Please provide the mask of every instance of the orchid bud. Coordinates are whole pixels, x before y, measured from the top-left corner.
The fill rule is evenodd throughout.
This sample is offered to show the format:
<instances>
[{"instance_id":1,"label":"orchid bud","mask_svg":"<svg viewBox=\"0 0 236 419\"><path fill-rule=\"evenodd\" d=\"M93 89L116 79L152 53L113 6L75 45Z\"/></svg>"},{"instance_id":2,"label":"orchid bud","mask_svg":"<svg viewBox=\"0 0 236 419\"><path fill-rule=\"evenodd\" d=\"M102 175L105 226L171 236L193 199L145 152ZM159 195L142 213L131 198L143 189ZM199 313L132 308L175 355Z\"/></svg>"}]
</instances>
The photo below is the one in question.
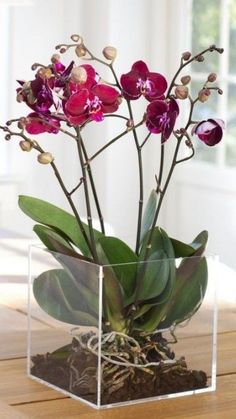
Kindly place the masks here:
<instances>
[{"instance_id":1,"label":"orchid bud","mask_svg":"<svg viewBox=\"0 0 236 419\"><path fill-rule=\"evenodd\" d=\"M43 79L50 79L52 75L52 72L50 68L42 68L36 73Z\"/></svg>"},{"instance_id":2,"label":"orchid bud","mask_svg":"<svg viewBox=\"0 0 236 419\"><path fill-rule=\"evenodd\" d=\"M217 78L217 77L216 73L210 73L208 76L207 80L209 81L207 82L215 82Z\"/></svg>"},{"instance_id":3,"label":"orchid bud","mask_svg":"<svg viewBox=\"0 0 236 419\"><path fill-rule=\"evenodd\" d=\"M185 142L186 146L192 149L193 148L193 144L191 140L189 139L188 138Z\"/></svg>"},{"instance_id":4,"label":"orchid bud","mask_svg":"<svg viewBox=\"0 0 236 419\"><path fill-rule=\"evenodd\" d=\"M116 48L111 46L108 46L103 49L103 53L104 57L108 60L114 60L116 58L117 54L117 50Z\"/></svg>"},{"instance_id":5,"label":"orchid bud","mask_svg":"<svg viewBox=\"0 0 236 419\"><path fill-rule=\"evenodd\" d=\"M183 100L187 98L188 96L189 91L187 86L180 85L175 88L175 94L176 98Z\"/></svg>"},{"instance_id":6,"label":"orchid bud","mask_svg":"<svg viewBox=\"0 0 236 419\"><path fill-rule=\"evenodd\" d=\"M185 85L189 84L191 80L191 76L189 75L185 75L187 76L182 76L181 78L181 82L184 86Z\"/></svg>"},{"instance_id":7,"label":"orchid bud","mask_svg":"<svg viewBox=\"0 0 236 419\"><path fill-rule=\"evenodd\" d=\"M74 67L71 72L71 79L74 83L79 84L84 84L87 80L87 73L84 67L80 66L76 67Z\"/></svg>"},{"instance_id":8,"label":"orchid bud","mask_svg":"<svg viewBox=\"0 0 236 419\"><path fill-rule=\"evenodd\" d=\"M123 100L122 96L119 96L117 99L118 104L120 105L121 104Z\"/></svg>"},{"instance_id":9,"label":"orchid bud","mask_svg":"<svg viewBox=\"0 0 236 419\"><path fill-rule=\"evenodd\" d=\"M191 52L187 51L182 54L182 58L184 61L188 61L189 60L191 56Z\"/></svg>"},{"instance_id":10,"label":"orchid bud","mask_svg":"<svg viewBox=\"0 0 236 419\"><path fill-rule=\"evenodd\" d=\"M27 124L27 118L21 117L23 118L20 118L17 124L18 128L23 130L24 129L26 124Z\"/></svg>"},{"instance_id":11,"label":"orchid bud","mask_svg":"<svg viewBox=\"0 0 236 419\"><path fill-rule=\"evenodd\" d=\"M199 101L203 103L207 101L208 100L211 93L209 89L203 89L199 91L198 96Z\"/></svg>"},{"instance_id":12,"label":"orchid bud","mask_svg":"<svg viewBox=\"0 0 236 419\"><path fill-rule=\"evenodd\" d=\"M53 163L51 162L55 159L54 158L51 153L47 152L42 152L44 153L39 154L37 158L38 162L42 164L48 164Z\"/></svg>"},{"instance_id":13,"label":"orchid bud","mask_svg":"<svg viewBox=\"0 0 236 419\"><path fill-rule=\"evenodd\" d=\"M204 60L204 56L203 55L199 55L196 57L196 61L199 62L203 62Z\"/></svg>"},{"instance_id":14,"label":"orchid bud","mask_svg":"<svg viewBox=\"0 0 236 419\"><path fill-rule=\"evenodd\" d=\"M80 57L80 58L85 56L86 54L86 48L82 45L78 45L75 49L75 51L78 57Z\"/></svg>"},{"instance_id":15,"label":"orchid bud","mask_svg":"<svg viewBox=\"0 0 236 419\"><path fill-rule=\"evenodd\" d=\"M128 130L132 129L134 126L134 121L131 119L130 119L126 122L127 130Z\"/></svg>"},{"instance_id":16,"label":"orchid bud","mask_svg":"<svg viewBox=\"0 0 236 419\"><path fill-rule=\"evenodd\" d=\"M223 94L223 90L219 88L218 90L218 94L222 95Z\"/></svg>"},{"instance_id":17,"label":"orchid bud","mask_svg":"<svg viewBox=\"0 0 236 419\"><path fill-rule=\"evenodd\" d=\"M61 58L59 54L53 54L51 58L51 62L54 64L58 63L59 61L60 63L60 58Z\"/></svg>"},{"instance_id":18,"label":"orchid bud","mask_svg":"<svg viewBox=\"0 0 236 419\"><path fill-rule=\"evenodd\" d=\"M28 141L22 141L24 140L20 141L19 145L22 150L28 152L30 152L31 151L33 147L31 143Z\"/></svg>"}]
</instances>

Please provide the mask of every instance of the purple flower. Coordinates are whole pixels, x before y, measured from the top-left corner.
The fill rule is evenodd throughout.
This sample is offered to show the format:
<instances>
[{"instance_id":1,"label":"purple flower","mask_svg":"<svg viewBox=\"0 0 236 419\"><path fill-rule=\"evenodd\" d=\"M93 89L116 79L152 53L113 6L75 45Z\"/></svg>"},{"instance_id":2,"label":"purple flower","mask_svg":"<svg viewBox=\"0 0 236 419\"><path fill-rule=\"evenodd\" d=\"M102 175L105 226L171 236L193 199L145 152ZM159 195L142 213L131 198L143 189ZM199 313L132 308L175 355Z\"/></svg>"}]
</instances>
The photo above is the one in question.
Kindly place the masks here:
<instances>
[{"instance_id":1,"label":"purple flower","mask_svg":"<svg viewBox=\"0 0 236 419\"><path fill-rule=\"evenodd\" d=\"M57 134L59 131L60 126L60 122L55 118L49 114L49 115L42 117L36 113L31 113L27 116L26 121L25 128L28 133L32 135L40 134L44 132Z\"/></svg>"},{"instance_id":2,"label":"purple flower","mask_svg":"<svg viewBox=\"0 0 236 419\"><path fill-rule=\"evenodd\" d=\"M48 79L43 79L38 74L33 81L29 82L23 82L19 81L22 87L22 88L17 89L17 94L21 101L23 101L33 110L37 112L47 112L53 104L53 97L51 89L48 84Z\"/></svg>"},{"instance_id":3,"label":"purple flower","mask_svg":"<svg viewBox=\"0 0 236 419\"><path fill-rule=\"evenodd\" d=\"M179 113L179 107L175 99L172 99L168 102L161 100L157 100L149 104L147 108L147 116L146 125L148 129L151 133L157 133L155 134L162 133L162 143L164 143L170 136L174 128L175 123L177 117Z\"/></svg>"},{"instance_id":4,"label":"purple flower","mask_svg":"<svg viewBox=\"0 0 236 419\"><path fill-rule=\"evenodd\" d=\"M160 98L162 99L167 87L167 82L164 76L158 73L150 72L146 64L142 60L134 63L132 67L130 72L122 75L120 80L123 92L124 97L128 100L136 100L142 95L150 102Z\"/></svg>"},{"instance_id":5,"label":"purple flower","mask_svg":"<svg viewBox=\"0 0 236 419\"><path fill-rule=\"evenodd\" d=\"M71 95L64 105L64 110L65 114L69 121L73 125L80 125L89 120L93 120L99 122L103 120L105 113L113 113L118 109L119 105L119 101L120 95L118 91L112 87L104 84L96 84L89 89L85 88Z\"/></svg>"},{"instance_id":6,"label":"purple flower","mask_svg":"<svg viewBox=\"0 0 236 419\"><path fill-rule=\"evenodd\" d=\"M222 138L223 134L223 130L225 127L224 121L220 119L209 119L201 122L195 125L192 129L192 135L197 135L199 139L209 146L213 146L220 142Z\"/></svg>"}]
</instances>

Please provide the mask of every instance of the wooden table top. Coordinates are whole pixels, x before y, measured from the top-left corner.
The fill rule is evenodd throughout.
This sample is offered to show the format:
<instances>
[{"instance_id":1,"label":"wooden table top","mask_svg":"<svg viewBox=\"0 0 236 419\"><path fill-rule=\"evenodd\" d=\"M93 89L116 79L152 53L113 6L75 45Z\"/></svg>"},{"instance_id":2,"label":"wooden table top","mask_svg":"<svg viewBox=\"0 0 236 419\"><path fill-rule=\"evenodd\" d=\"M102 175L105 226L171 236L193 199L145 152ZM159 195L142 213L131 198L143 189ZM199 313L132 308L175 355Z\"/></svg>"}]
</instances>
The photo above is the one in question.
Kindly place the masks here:
<instances>
[{"instance_id":1,"label":"wooden table top","mask_svg":"<svg viewBox=\"0 0 236 419\"><path fill-rule=\"evenodd\" d=\"M82 419L166 419L170 418L189 419L219 419L236 419L236 305L231 303L220 307L219 318L218 347L217 390L213 392L184 397L98 411L87 406L28 378L26 374L26 331L27 327L26 308L26 284L20 279L12 282L9 278L3 281L0 276L0 419L11 418L22 419L20 418L68 419L78 417ZM33 328L41 333L47 326L49 336L52 325L45 325L44 319L38 317L35 311L32 324Z\"/></svg>"},{"instance_id":2,"label":"wooden table top","mask_svg":"<svg viewBox=\"0 0 236 419\"><path fill-rule=\"evenodd\" d=\"M148 417L152 419L182 418L186 419L199 418L216 419L220 418L229 419L236 419L236 329L218 333L218 359L217 388L216 392L201 394L173 399L147 403L136 405L97 411L84 404L66 397L62 394L53 390L30 379L26 375L26 357L20 353L25 350L23 343L26 337L24 331L8 332L8 352L4 344L6 340L1 340L2 358L0 362L0 418L14 418L18 419L25 418L41 418L50 419L59 418L68 419L78 417L82 419L129 419L133 418L142 419ZM223 314L226 320L229 313ZM9 347L10 341L12 350ZM236 315L236 309L233 314Z\"/></svg>"}]
</instances>

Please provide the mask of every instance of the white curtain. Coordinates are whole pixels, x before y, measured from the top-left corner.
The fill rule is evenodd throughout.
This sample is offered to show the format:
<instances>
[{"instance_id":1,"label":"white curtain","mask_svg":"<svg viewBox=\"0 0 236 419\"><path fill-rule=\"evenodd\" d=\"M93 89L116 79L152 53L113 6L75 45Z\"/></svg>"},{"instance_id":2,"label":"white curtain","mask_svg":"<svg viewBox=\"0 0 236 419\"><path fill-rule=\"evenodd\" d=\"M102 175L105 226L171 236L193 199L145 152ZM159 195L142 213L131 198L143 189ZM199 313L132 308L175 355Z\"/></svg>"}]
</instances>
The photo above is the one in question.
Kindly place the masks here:
<instances>
[{"instance_id":1,"label":"white curtain","mask_svg":"<svg viewBox=\"0 0 236 419\"><path fill-rule=\"evenodd\" d=\"M15 116L28 114L24 104L17 104L15 100L16 79L31 79L33 75L29 67L35 60L47 64L56 44L69 41L70 34L77 33L82 35L92 50L99 55L105 45L115 45L118 50L116 68L119 74L129 71L132 64L139 59L145 60L151 69L169 75L170 68L175 68L185 44L185 29L181 23L186 12L184 6L189 1L181 0L98 0L41 0L32 2L31 6L0 7L0 32L3 45L0 54L0 59L5 64L0 66L0 77L4 87L1 102L0 119L8 119ZM129 134L96 159L92 166L105 218L121 237L133 237L136 226L138 199L138 183L137 156L132 135ZM13 191L8 201L1 193L0 200L0 226L30 235L31 223L17 208L17 193L34 195L67 208L66 202L54 178L50 168L37 164L35 153L22 153L17 145L18 141L13 140L7 144L1 144L1 163L0 189L7 181L7 191ZM48 136L40 135L38 139L46 150L53 153L69 188L74 186L80 175L74 145L65 137L52 135ZM84 137L90 154L94 152L124 127L113 120L108 123L94 124ZM160 138L153 136L146 148L144 155L145 181L145 190L147 194L155 184L154 175L158 170ZM145 108L141 100L135 107L139 118ZM77 204L83 213L82 195L78 195ZM140 129L141 139L145 134L145 130Z\"/></svg>"}]
</instances>

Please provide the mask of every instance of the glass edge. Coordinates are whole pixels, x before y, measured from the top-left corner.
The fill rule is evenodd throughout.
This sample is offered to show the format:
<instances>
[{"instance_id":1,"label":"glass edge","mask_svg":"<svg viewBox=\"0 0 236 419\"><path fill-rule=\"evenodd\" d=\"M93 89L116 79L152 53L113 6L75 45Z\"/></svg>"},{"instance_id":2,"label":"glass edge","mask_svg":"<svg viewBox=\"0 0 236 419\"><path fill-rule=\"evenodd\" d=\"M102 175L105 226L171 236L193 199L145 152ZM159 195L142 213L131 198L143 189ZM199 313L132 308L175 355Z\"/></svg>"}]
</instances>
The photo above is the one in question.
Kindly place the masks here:
<instances>
[{"instance_id":1,"label":"glass edge","mask_svg":"<svg viewBox=\"0 0 236 419\"><path fill-rule=\"evenodd\" d=\"M95 266L99 269L102 267L109 267L131 265L135 265L149 263L147 264L155 263L163 261L163 259L159 259L144 261L129 262L125 263L107 264L98 264L92 261L91 262L89 261L77 259L82 263ZM199 259L203 257L207 259L213 259L217 261L219 261L219 254L211 252L210 253L206 253L202 255L192 256L179 257L167 258L167 260L173 260L192 259ZM50 254L61 254L63 253L59 252L52 251L46 248L43 244L39 243L37 244L30 244L28 247L28 253L32 252L31 248L35 248ZM76 257L64 254L63 255L69 258L74 258Z\"/></svg>"}]
</instances>

